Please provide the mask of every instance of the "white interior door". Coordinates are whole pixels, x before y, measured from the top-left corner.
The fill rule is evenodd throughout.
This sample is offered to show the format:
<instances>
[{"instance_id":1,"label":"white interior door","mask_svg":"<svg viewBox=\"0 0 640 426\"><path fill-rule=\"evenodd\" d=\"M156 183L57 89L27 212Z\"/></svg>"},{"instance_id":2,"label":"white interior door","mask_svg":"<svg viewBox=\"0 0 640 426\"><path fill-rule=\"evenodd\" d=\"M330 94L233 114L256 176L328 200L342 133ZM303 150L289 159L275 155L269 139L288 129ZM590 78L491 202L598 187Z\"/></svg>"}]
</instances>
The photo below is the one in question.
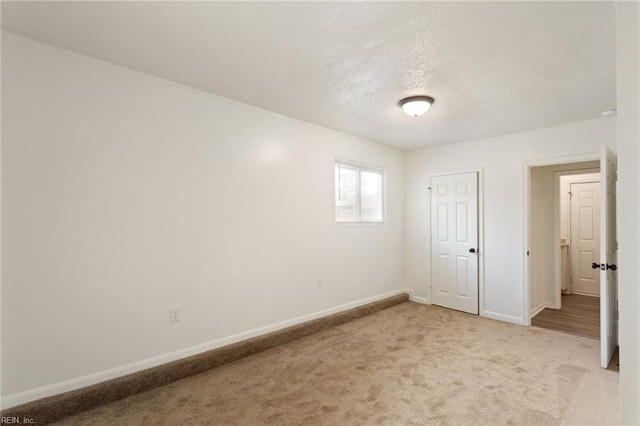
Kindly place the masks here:
<instances>
[{"instance_id":1,"label":"white interior door","mask_svg":"<svg viewBox=\"0 0 640 426\"><path fill-rule=\"evenodd\" d=\"M431 300L433 304L478 315L478 179L477 172L434 177L431 180Z\"/></svg>"},{"instance_id":2,"label":"white interior door","mask_svg":"<svg viewBox=\"0 0 640 426\"><path fill-rule=\"evenodd\" d=\"M592 268L593 263L599 263L600 255L600 182L570 183L570 222L571 276L571 292L599 297L600 291L600 272Z\"/></svg>"},{"instance_id":3,"label":"white interior door","mask_svg":"<svg viewBox=\"0 0 640 426\"><path fill-rule=\"evenodd\" d=\"M601 154L601 189L602 193L601 214L601 243L600 272L601 288L600 292L601 322L601 365L603 369L607 367L618 344L617 319L617 245L616 209L617 175L617 157L608 147L603 146Z\"/></svg>"}]
</instances>

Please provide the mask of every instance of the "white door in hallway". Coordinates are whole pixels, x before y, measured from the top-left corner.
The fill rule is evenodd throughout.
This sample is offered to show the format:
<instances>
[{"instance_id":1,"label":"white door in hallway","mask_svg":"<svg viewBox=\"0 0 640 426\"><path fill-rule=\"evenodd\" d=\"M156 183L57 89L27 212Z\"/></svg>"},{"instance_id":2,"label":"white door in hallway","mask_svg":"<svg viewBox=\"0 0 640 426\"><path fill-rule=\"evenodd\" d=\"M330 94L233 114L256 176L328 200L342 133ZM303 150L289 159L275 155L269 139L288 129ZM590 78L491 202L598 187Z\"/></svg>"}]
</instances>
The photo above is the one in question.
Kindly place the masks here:
<instances>
[{"instance_id":1,"label":"white door in hallway","mask_svg":"<svg viewBox=\"0 0 640 426\"><path fill-rule=\"evenodd\" d=\"M600 295L600 275L599 270L593 269L592 264L599 263L600 255L600 181L588 182L570 183L571 200L570 209L570 219L571 279L571 291L575 293L596 296Z\"/></svg>"},{"instance_id":2,"label":"white door in hallway","mask_svg":"<svg viewBox=\"0 0 640 426\"><path fill-rule=\"evenodd\" d=\"M473 172L432 177L430 190L431 206L431 302L437 305L478 315L478 267L479 263L478 236L478 174Z\"/></svg>"}]
</instances>

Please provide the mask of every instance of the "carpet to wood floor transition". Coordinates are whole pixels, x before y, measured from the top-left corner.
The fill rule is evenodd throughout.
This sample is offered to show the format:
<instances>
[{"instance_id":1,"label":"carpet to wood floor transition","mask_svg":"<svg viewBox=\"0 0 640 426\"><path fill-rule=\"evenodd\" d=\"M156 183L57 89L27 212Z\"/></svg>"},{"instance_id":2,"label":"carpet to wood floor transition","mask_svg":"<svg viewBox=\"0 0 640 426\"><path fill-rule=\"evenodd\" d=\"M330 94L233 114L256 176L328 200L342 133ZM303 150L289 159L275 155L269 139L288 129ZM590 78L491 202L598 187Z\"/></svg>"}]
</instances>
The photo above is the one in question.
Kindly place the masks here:
<instances>
[{"instance_id":1,"label":"carpet to wood floor transition","mask_svg":"<svg viewBox=\"0 0 640 426\"><path fill-rule=\"evenodd\" d=\"M532 327L522 327L436 307L407 302L356 320L242 359L226 365L63 420L56 424L75 425L350 425L469 425L524 424L610 425L619 424L618 373L599 368L599 341Z\"/></svg>"}]
</instances>

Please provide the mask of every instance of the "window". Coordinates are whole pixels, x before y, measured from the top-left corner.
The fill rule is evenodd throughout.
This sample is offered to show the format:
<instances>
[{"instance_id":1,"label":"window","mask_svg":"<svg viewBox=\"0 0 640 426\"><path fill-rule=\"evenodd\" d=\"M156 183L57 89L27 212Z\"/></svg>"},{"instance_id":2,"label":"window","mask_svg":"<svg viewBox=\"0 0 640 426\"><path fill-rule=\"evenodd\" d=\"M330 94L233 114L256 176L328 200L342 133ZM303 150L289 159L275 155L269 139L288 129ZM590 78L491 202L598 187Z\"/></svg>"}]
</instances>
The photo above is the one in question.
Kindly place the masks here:
<instances>
[{"instance_id":1,"label":"window","mask_svg":"<svg viewBox=\"0 0 640 426\"><path fill-rule=\"evenodd\" d=\"M384 222L383 181L384 170L348 162L337 159L335 163L335 222Z\"/></svg>"}]
</instances>

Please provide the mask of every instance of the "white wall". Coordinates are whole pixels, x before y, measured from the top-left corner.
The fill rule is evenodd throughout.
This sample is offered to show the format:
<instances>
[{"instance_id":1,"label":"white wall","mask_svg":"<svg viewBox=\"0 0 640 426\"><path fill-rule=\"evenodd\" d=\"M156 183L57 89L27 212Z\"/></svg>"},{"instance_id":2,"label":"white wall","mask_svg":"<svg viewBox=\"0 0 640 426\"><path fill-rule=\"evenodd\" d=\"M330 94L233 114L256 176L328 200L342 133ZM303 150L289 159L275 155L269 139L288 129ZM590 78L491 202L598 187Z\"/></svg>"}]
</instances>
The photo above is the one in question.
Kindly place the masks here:
<instances>
[{"instance_id":1,"label":"white wall","mask_svg":"<svg viewBox=\"0 0 640 426\"><path fill-rule=\"evenodd\" d=\"M399 290L403 283L403 154L399 151L196 91L135 72L41 46L13 37L2 37L2 206L2 393L6 407L193 353L231 341L225 338L273 324ZM334 157L339 157L384 167L387 178L387 223L371 225L334 224ZM170 306L181 306L182 321L172 324L168 322ZM324 277L324 288L316 288L315 277Z\"/></svg>"},{"instance_id":2,"label":"white wall","mask_svg":"<svg viewBox=\"0 0 640 426\"><path fill-rule=\"evenodd\" d=\"M524 304L523 263L524 207L524 188L525 161L593 153L598 153L602 142L614 146L616 139L615 117L596 119L523 133L409 152L405 154L405 276L406 287L414 288L417 296L428 298L429 272L426 267L429 256L428 231L429 215L427 191L430 173L479 168L483 170L483 222L484 243L481 249L480 262L484 264L484 289L481 295L481 315L518 323L524 323L527 309Z\"/></svg>"},{"instance_id":3,"label":"white wall","mask_svg":"<svg viewBox=\"0 0 640 426\"><path fill-rule=\"evenodd\" d=\"M640 287L639 283L640 271L640 229L638 221L640 209L640 40L640 4L636 2L616 2L617 28L616 38L617 72L617 120L619 184L618 188L619 282L619 320L621 420L624 425L640 425Z\"/></svg>"},{"instance_id":4,"label":"white wall","mask_svg":"<svg viewBox=\"0 0 640 426\"><path fill-rule=\"evenodd\" d=\"M553 255L554 241L554 211L553 170L555 166L548 166L544 167L535 167L531 169L530 194L530 217L536 219L531 222L530 242L531 288L530 306L533 311L532 315L546 307L551 307L555 306L554 293L554 259Z\"/></svg>"},{"instance_id":5,"label":"white wall","mask_svg":"<svg viewBox=\"0 0 640 426\"><path fill-rule=\"evenodd\" d=\"M559 183L557 173L568 173L572 170L587 170L599 167L599 161L593 162L586 162L535 167L531 167L530 194L530 215L531 219L530 240L530 290L531 294L530 303L532 316L546 307L554 308L559 307L556 290L556 279L559 279L561 253L557 251L561 238L569 238L562 235L562 204L560 199L556 200L563 192L562 188L557 188ZM558 224L560 235L556 242L556 216L560 213Z\"/></svg>"}]
</instances>

